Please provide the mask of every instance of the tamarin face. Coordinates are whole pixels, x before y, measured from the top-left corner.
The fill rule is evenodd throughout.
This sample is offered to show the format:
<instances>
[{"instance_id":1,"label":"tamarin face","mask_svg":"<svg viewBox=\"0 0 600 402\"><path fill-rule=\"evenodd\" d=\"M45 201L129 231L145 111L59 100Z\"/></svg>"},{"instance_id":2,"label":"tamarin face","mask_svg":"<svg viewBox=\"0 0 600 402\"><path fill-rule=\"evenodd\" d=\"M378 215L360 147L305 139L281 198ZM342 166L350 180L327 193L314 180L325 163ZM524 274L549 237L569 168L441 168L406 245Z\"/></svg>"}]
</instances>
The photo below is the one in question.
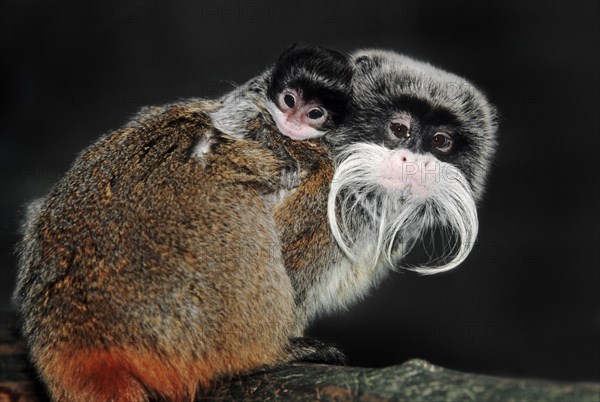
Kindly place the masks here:
<instances>
[{"instance_id":1,"label":"tamarin face","mask_svg":"<svg viewBox=\"0 0 600 402\"><path fill-rule=\"evenodd\" d=\"M352 67L347 57L337 52L313 46L300 45L296 44L284 51L279 58L272 70L267 91L268 102L267 107L280 132L284 135L296 140L303 140L321 136L340 123L344 119L352 91Z\"/></svg>"},{"instance_id":2,"label":"tamarin face","mask_svg":"<svg viewBox=\"0 0 600 402\"><path fill-rule=\"evenodd\" d=\"M401 259L416 242L423 239L426 231L438 229L444 239L442 255L424 265L410 268L423 273L433 273L453 268L466 258L474 243L478 229L476 202L482 194L487 171L495 149L496 118L494 109L474 86L465 80L427 64L388 51L366 50L351 55L354 65L353 98L347 120L330 140L337 149L337 168L330 195L329 218L333 233L342 247L349 254L356 250L365 223L376 231L369 236L378 239L378 257L385 257L392 266L402 266Z\"/></svg>"}]
</instances>

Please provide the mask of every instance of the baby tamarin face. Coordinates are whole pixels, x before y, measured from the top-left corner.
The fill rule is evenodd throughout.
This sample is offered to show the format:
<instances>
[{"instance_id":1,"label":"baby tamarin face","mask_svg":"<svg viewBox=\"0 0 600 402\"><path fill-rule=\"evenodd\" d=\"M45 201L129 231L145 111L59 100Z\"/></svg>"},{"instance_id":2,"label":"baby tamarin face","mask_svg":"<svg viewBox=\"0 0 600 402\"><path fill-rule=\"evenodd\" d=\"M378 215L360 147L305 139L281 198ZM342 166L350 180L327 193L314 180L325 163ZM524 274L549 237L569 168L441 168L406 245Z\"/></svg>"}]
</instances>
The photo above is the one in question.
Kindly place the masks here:
<instances>
[{"instance_id":1,"label":"baby tamarin face","mask_svg":"<svg viewBox=\"0 0 600 402\"><path fill-rule=\"evenodd\" d=\"M350 255L361 249L361 235L377 239L375 259L382 257L394 266L402 266L401 259L416 242L423 239L425 231L438 229L444 238L442 255L418 267L407 267L423 273L432 273L451 269L464 260L473 246L478 230L476 202L481 196L487 171L495 149L496 122L494 109L472 84L461 78L424 63L387 51L367 50L355 53L351 58L355 64L353 99L347 121L330 139L337 149L338 164L330 195L329 216L332 231L342 248ZM373 231L366 235L365 227L371 227Z\"/></svg>"},{"instance_id":2,"label":"baby tamarin face","mask_svg":"<svg viewBox=\"0 0 600 402\"><path fill-rule=\"evenodd\" d=\"M267 95L267 108L281 133L295 140L302 140L319 137L343 120L351 94L352 67L347 57L337 52L314 46L300 45L296 44L283 52L274 66L268 82Z\"/></svg>"}]
</instances>

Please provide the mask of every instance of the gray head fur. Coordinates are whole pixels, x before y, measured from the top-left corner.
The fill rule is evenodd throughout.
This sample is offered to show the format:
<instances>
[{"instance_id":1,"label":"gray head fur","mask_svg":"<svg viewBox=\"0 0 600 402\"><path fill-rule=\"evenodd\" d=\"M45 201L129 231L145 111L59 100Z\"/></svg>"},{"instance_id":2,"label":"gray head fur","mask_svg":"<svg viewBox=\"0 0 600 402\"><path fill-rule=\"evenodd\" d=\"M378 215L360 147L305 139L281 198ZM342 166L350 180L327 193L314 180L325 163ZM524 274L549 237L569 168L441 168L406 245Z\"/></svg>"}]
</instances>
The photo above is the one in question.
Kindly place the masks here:
<instances>
[{"instance_id":1,"label":"gray head fur","mask_svg":"<svg viewBox=\"0 0 600 402\"><path fill-rule=\"evenodd\" d=\"M356 69L353 82L354 100L350 119L339 135L331 136L332 143L343 146L355 142L361 138L369 142L377 142L377 131L381 134L384 130L382 124L386 124L392 114L399 109L395 106L403 100L421 100L433 109L446 110L456 118L462 135L468 140L469 148L449 161L463 171L469 182L476 200L480 199L483 193L485 181L496 147L497 118L495 109L487 100L483 93L473 84L465 79L431 65L391 51L372 49L355 51L351 56ZM348 132L351 140L345 137Z\"/></svg>"},{"instance_id":2,"label":"gray head fur","mask_svg":"<svg viewBox=\"0 0 600 402\"><path fill-rule=\"evenodd\" d=\"M473 246L478 228L475 202L481 198L487 173L496 147L496 113L483 94L468 81L430 65L390 51L378 50L359 50L351 56L355 69L353 84L353 100L346 124L334 135L327 137L336 150L337 166L329 198L329 219L333 234L341 248L352 260L373 261L374 265L387 261L386 266L402 266L401 260L418 240L422 239L426 230L439 228L445 236L443 256L418 267L406 267L422 273L435 273L453 268L466 258ZM442 131L451 133L452 150L444 153L434 146L432 138ZM395 137L389 127L397 119L411 121L411 132L404 138ZM370 256L365 256L363 250L369 250Z\"/></svg>"}]
</instances>

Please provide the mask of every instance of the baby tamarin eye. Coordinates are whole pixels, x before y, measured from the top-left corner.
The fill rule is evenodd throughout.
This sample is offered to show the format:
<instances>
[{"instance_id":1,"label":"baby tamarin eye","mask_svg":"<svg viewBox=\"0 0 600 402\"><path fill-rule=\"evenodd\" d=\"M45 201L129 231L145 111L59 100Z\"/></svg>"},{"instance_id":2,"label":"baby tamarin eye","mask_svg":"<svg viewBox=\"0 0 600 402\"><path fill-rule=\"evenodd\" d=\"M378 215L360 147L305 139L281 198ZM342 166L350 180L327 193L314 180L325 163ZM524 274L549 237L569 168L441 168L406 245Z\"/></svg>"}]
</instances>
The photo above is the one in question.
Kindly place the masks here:
<instances>
[{"instance_id":1,"label":"baby tamarin eye","mask_svg":"<svg viewBox=\"0 0 600 402\"><path fill-rule=\"evenodd\" d=\"M295 96L289 93L282 93L282 96L283 102L280 102L280 106L282 109L289 108L293 108L295 105Z\"/></svg>"},{"instance_id":2,"label":"baby tamarin eye","mask_svg":"<svg viewBox=\"0 0 600 402\"><path fill-rule=\"evenodd\" d=\"M310 119L316 121L321 120L325 121L326 113L323 109L319 108L314 108L309 111L307 115Z\"/></svg>"}]
</instances>

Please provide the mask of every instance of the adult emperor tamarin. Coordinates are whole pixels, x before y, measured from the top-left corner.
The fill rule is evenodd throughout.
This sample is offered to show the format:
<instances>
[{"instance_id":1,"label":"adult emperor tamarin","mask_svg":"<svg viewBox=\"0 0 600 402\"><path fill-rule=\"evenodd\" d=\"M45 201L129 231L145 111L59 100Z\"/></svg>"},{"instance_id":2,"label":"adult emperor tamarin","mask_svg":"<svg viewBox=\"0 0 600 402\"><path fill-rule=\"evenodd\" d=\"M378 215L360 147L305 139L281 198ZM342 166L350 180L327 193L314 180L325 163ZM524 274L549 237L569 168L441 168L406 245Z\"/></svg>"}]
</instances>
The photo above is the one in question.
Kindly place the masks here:
<instances>
[{"instance_id":1,"label":"adult emperor tamarin","mask_svg":"<svg viewBox=\"0 0 600 402\"><path fill-rule=\"evenodd\" d=\"M153 396L176 400L192 399L198 388L219 377L301 357L306 345L294 340L317 314L344 306L357 299L401 261L407 248L429 227L439 224L456 231L461 241L455 256L445 267L452 267L465 258L477 230L474 201L479 197L494 145L494 112L481 93L463 79L390 52L366 51L353 54L352 98L345 123L320 140L296 141L281 135L276 147L299 164L300 184L273 205L271 194L282 189L282 156L260 139L273 138L267 112L250 119L235 106L252 90L252 99L267 99L266 80L254 80L218 105L195 101L147 110L128 126L105 137L81 154L73 167L44 200L32 205L21 245L20 271L16 294L32 358L56 400L145 400ZM237 130L235 110L248 133ZM445 170L452 175L434 174L431 180L422 172L438 173Z\"/></svg>"}]
</instances>

